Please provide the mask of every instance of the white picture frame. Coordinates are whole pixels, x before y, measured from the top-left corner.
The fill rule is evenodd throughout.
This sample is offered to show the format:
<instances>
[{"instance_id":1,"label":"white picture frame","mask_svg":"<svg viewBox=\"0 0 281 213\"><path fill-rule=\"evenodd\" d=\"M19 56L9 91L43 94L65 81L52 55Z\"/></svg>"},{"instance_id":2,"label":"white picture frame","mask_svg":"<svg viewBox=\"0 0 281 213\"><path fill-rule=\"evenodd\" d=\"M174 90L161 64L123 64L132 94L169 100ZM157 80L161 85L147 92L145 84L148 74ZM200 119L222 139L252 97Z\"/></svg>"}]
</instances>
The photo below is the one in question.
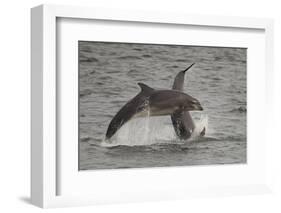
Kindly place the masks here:
<instances>
[{"instance_id":1,"label":"white picture frame","mask_svg":"<svg viewBox=\"0 0 281 213\"><path fill-rule=\"evenodd\" d=\"M158 189L161 185L148 191L140 191L136 188L134 193L133 185L128 184L127 188L132 190L124 191L121 197L118 191L111 194L112 196L103 195L75 194L70 194L66 195L58 193L58 186L61 180L59 174L62 168L58 162L59 158L59 148L56 142L58 137L57 126L57 103L58 101L57 90L59 82L57 78L57 44L56 40L57 32L57 22L58 18L72 19L103 20L109 20L122 22L149 23L172 26L181 25L217 28L225 28L229 30L240 29L254 29L264 31L265 50L264 69L261 69L261 77L264 73L267 79L262 79L267 86L260 89L266 96L264 106L272 106L273 102L271 94L273 78L273 21L269 19L246 18L236 17L223 17L196 15L165 13L156 13L144 11L125 11L108 9L67 6L42 5L31 9L31 39L32 43L31 50L32 61L31 66L32 79L31 128L32 132L31 137L31 199L32 203L43 208L65 206L88 205L100 203L107 203L150 200L160 200L204 196L224 195L261 193L270 192L270 186L271 175L269 161L265 161L263 166L256 172L264 174L263 178L253 181L253 184L232 181L231 184L224 184L208 187L204 186L200 187L198 183L194 183L195 187L189 188L170 185L165 188ZM265 128L266 131L260 133L265 142L263 145L270 146L269 125L271 117L269 112L264 116ZM167 172L172 171L181 176L182 170L173 168L168 168L165 170L150 169L149 173L141 175L167 175ZM138 174L147 173L140 170L125 171L113 174L116 176L125 176L137 172ZM263 160L268 159L269 153L263 152L258 153ZM227 168L228 171L235 170L235 167ZM209 167L205 170L211 171L213 169ZM108 173L114 171L100 171ZM245 166L242 170L248 170Z\"/></svg>"}]
</instances>

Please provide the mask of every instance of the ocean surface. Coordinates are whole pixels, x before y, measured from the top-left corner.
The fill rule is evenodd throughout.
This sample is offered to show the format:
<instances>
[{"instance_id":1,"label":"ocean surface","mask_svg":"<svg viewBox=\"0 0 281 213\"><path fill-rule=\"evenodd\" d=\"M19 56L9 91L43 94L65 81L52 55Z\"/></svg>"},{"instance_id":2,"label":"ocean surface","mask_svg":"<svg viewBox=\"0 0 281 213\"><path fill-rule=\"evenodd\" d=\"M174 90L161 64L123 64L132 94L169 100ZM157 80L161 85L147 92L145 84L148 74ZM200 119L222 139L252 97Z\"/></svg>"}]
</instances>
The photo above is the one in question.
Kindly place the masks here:
<instances>
[{"instance_id":1,"label":"ocean surface","mask_svg":"<svg viewBox=\"0 0 281 213\"><path fill-rule=\"evenodd\" d=\"M247 138L246 134L247 100L246 70L247 64L247 50L243 48L233 48L211 47L163 45L114 43L79 41L79 159L79 170L130 168L199 165L222 164L239 164L247 162ZM205 111L191 112L196 124L196 128L192 137L186 141L177 139L169 116L140 118L132 120L123 126L110 141L105 141L105 134L110 121L120 108L138 93L140 89L137 83L142 82L156 89L170 89L177 73L192 64L196 64L185 74L184 92L198 99ZM202 137L198 134L205 126L207 134Z\"/></svg>"}]
</instances>

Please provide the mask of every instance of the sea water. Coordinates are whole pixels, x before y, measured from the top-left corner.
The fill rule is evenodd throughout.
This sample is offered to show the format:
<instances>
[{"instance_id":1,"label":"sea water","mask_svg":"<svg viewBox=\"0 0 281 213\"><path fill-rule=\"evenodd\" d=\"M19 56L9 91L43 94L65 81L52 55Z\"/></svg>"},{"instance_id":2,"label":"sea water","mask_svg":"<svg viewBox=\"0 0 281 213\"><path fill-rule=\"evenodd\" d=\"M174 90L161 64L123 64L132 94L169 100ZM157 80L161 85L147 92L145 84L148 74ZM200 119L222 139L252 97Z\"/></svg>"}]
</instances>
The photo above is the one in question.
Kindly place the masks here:
<instances>
[{"instance_id":1,"label":"sea water","mask_svg":"<svg viewBox=\"0 0 281 213\"><path fill-rule=\"evenodd\" d=\"M80 138L79 142L79 170L98 169L131 168L198 165L246 163L247 140L246 133L246 124L247 106L246 95L247 91L246 82L246 49L240 48L207 47L185 46L131 44L92 42L79 42L79 121ZM196 63L185 75L184 92L198 99L205 111L195 112L190 112L195 121L196 127L191 138L187 140L179 140L174 131L170 116L151 117L148 109L147 116L130 120L116 133L110 141L104 141L107 128L112 118L123 105L137 94L141 90L136 83L141 82L157 89L168 89L172 88L174 78L178 72L184 69L192 63ZM205 126L206 132L205 137L200 137L200 133Z\"/></svg>"}]
</instances>

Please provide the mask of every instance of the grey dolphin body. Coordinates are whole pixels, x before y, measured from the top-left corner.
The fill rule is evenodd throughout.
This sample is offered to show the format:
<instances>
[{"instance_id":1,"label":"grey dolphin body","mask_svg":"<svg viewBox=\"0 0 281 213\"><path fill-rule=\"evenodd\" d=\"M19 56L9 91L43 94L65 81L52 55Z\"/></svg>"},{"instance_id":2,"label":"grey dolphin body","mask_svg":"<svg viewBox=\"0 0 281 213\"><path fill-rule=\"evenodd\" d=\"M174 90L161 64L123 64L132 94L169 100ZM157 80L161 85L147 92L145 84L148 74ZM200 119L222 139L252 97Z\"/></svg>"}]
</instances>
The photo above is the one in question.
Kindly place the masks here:
<instances>
[{"instance_id":1,"label":"grey dolphin body","mask_svg":"<svg viewBox=\"0 0 281 213\"><path fill-rule=\"evenodd\" d=\"M134 117L144 117L148 115L148 110L150 116L157 116L170 115L176 112L198 110L204 110L198 100L182 92L174 90L155 90L142 83L137 83L141 88L141 92L139 93L132 99L121 108L113 118L110 123L107 130L106 135L106 139L110 139L124 124Z\"/></svg>"},{"instance_id":2,"label":"grey dolphin body","mask_svg":"<svg viewBox=\"0 0 281 213\"><path fill-rule=\"evenodd\" d=\"M191 116L189 111L176 111L171 115L171 119L173 124L174 129L177 135L180 139L187 139L191 137L191 135L195 128L195 125L193 120ZM184 70L179 72L176 76L174 81L172 89L175 90L179 91L183 91L184 80L185 76L185 72L191 68L194 64L193 62L193 64L188 67L188 68ZM204 128L201 133L202 137L205 133L205 128Z\"/></svg>"}]
</instances>

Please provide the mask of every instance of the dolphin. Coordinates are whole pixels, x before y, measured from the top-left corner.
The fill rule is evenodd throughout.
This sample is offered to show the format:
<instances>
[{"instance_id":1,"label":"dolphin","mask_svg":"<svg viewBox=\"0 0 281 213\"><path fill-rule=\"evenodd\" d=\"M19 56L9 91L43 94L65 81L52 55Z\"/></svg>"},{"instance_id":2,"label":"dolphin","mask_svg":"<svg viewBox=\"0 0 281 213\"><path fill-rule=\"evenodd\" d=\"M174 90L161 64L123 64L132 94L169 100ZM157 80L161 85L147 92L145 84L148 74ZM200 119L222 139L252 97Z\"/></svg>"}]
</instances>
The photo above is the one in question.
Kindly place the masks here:
<instances>
[{"instance_id":1,"label":"dolphin","mask_svg":"<svg viewBox=\"0 0 281 213\"><path fill-rule=\"evenodd\" d=\"M175 111L171 116L172 123L177 136L181 139L187 139L191 137L191 135L195 128L195 125L193 120L189 111ZM186 71L190 69L195 63L193 63L188 67L184 70L179 72L175 77L172 89L175 90L179 91L183 91L184 80ZM200 134L201 136L205 135L205 127Z\"/></svg>"},{"instance_id":2,"label":"dolphin","mask_svg":"<svg viewBox=\"0 0 281 213\"><path fill-rule=\"evenodd\" d=\"M156 90L142 83L138 83L141 89L141 91L133 98L122 107L113 118L110 123L107 130L106 135L106 139L110 139L126 122L133 118L140 117L144 117L148 115L148 111L150 116L158 116L171 115L171 114L183 111L203 110L203 109L199 101L191 96L180 91L174 90Z\"/></svg>"}]
</instances>

